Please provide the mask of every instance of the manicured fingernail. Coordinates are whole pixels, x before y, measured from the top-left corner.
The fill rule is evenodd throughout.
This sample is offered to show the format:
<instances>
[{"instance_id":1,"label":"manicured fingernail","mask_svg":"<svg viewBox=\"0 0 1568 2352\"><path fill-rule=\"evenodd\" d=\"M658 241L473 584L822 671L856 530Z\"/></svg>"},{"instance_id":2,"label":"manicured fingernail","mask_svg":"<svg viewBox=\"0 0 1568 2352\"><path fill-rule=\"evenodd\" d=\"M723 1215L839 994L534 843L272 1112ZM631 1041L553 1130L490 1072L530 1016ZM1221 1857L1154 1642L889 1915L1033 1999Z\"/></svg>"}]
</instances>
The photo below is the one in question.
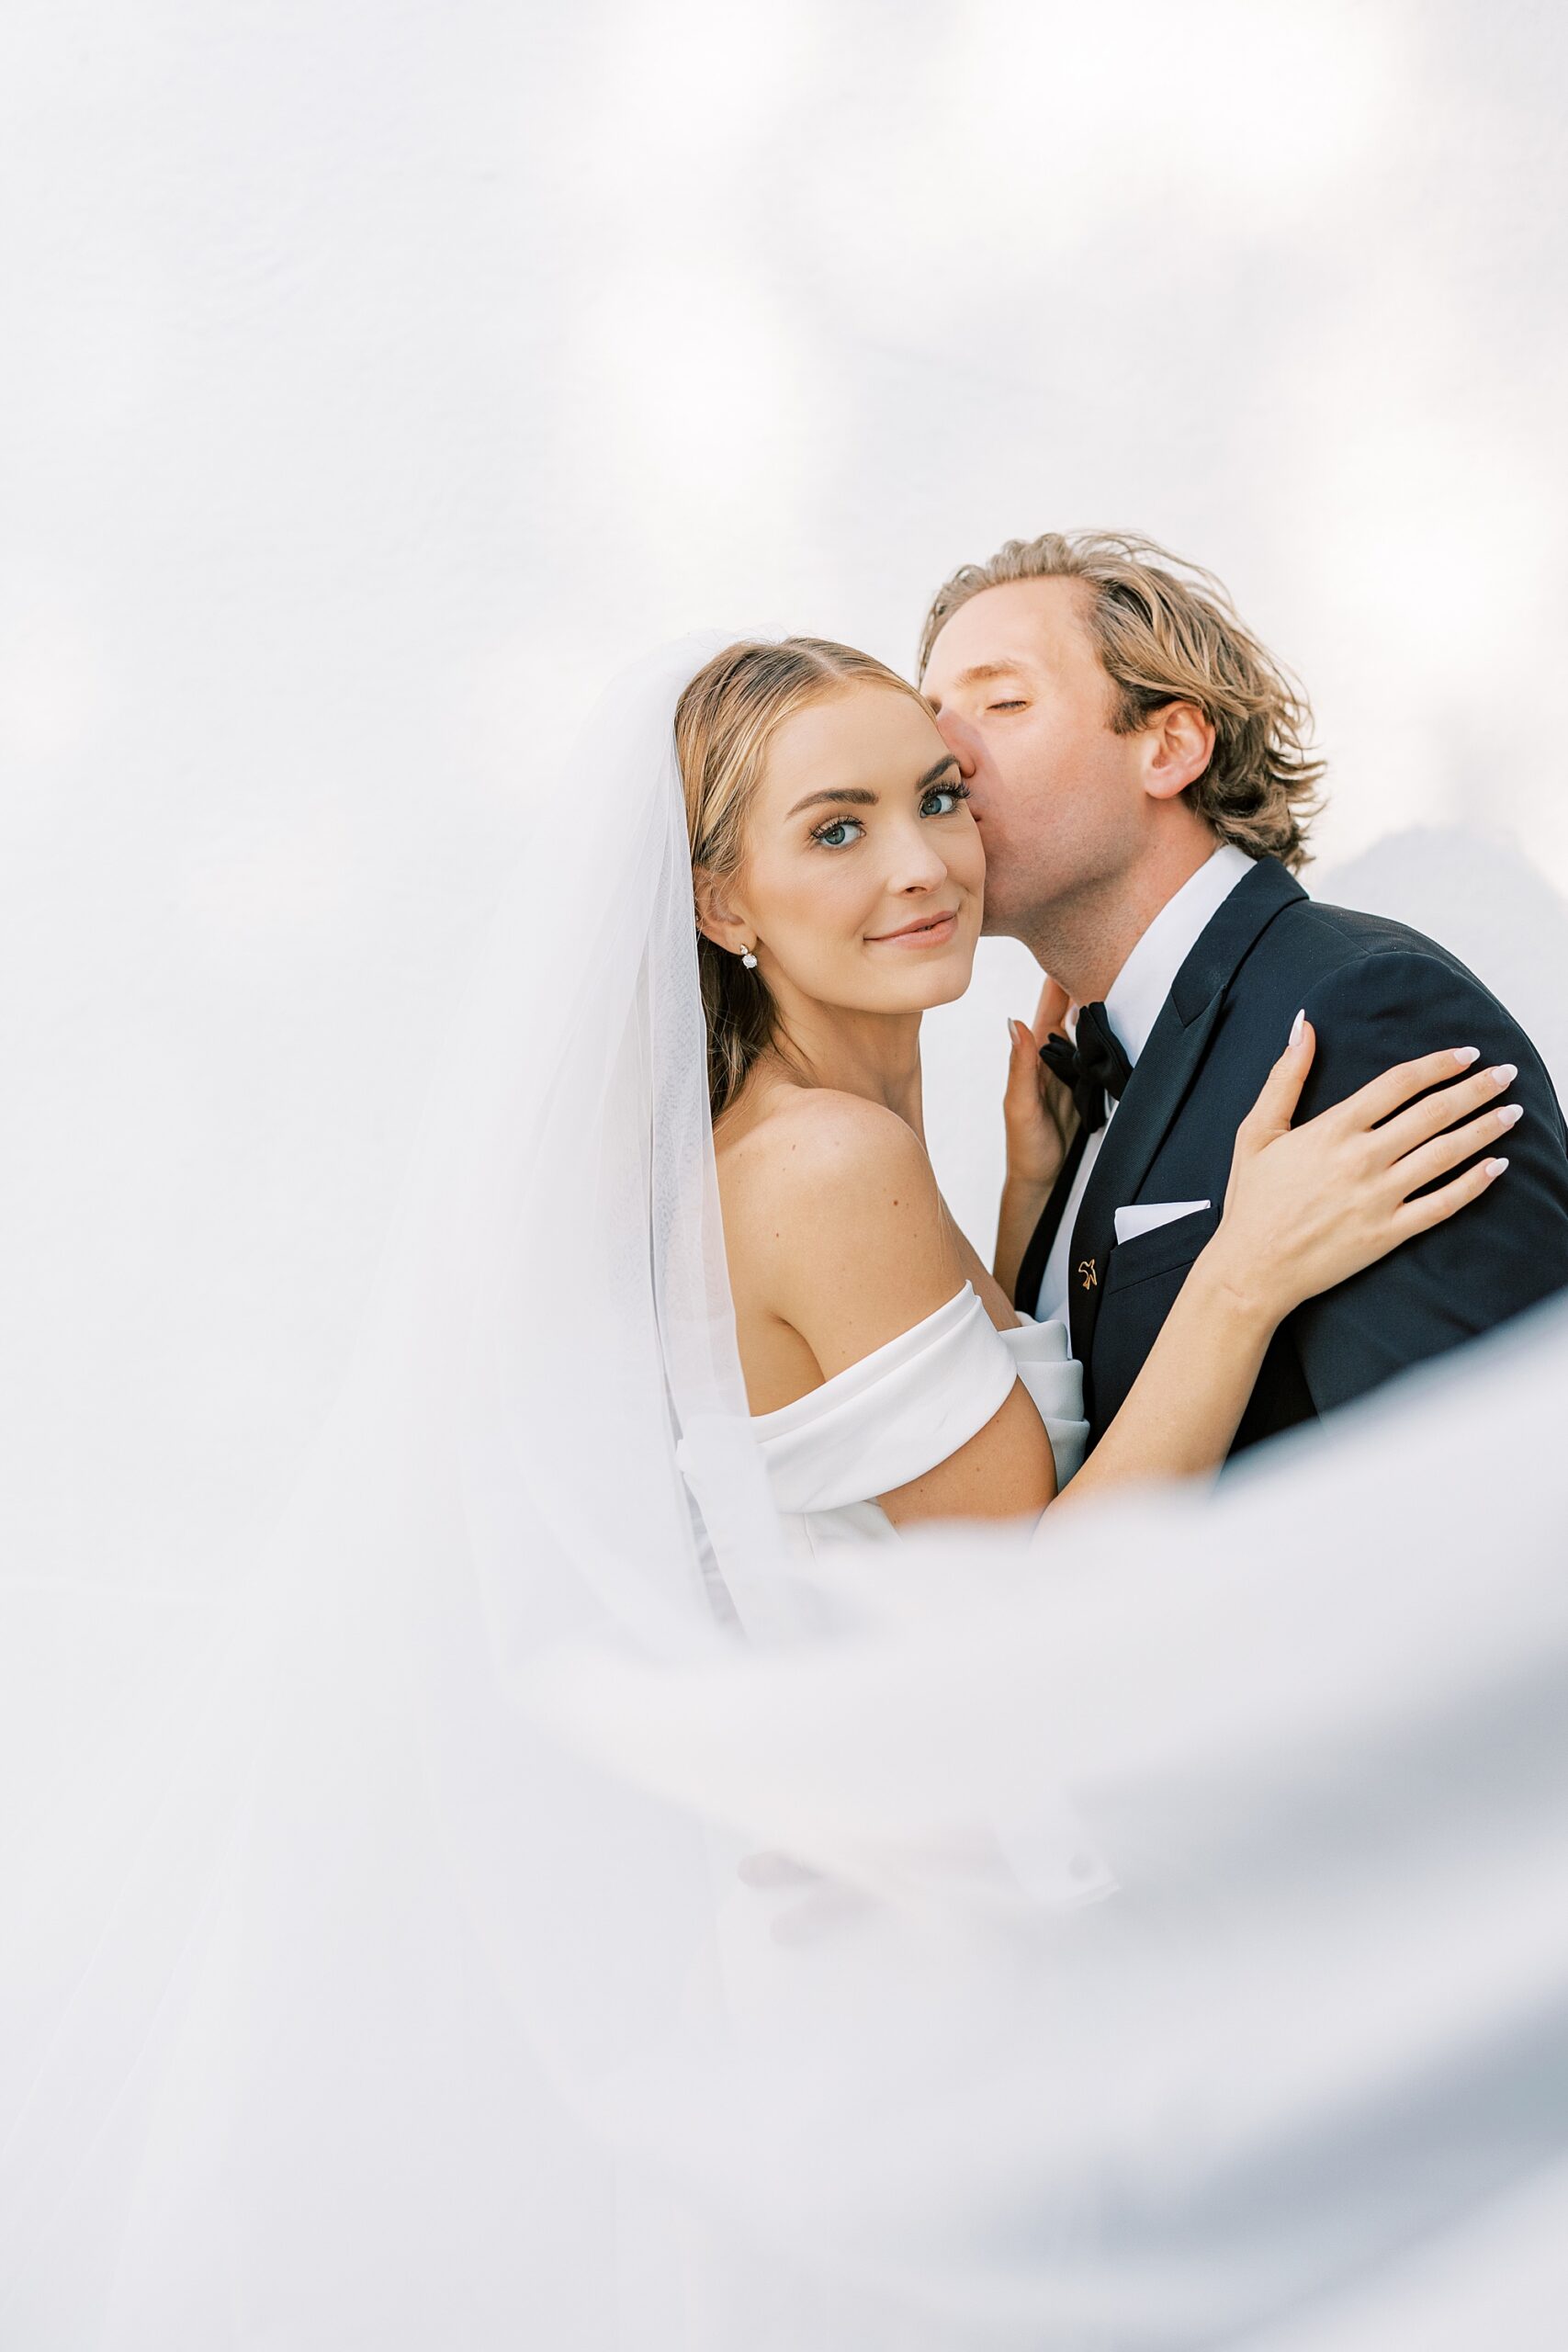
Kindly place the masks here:
<instances>
[{"instance_id":1,"label":"manicured fingernail","mask_svg":"<svg viewBox=\"0 0 1568 2352\"><path fill-rule=\"evenodd\" d=\"M1480 1048L1468 1046L1454 1051L1454 1059L1461 1069L1470 1068L1480 1057Z\"/></svg>"},{"instance_id":2,"label":"manicured fingernail","mask_svg":"<svg viewBox=\"0 0 1568 2352\"><path fill-rule=\"evenodd\" d=\"M1303 1029L1305 1018L1304 1008L1298 1011L1291 1030L1289 1043L1293 1046L1299 1042Z\"/></svg>"},{"instance_id":3,"label":"manicured fingernail","mask_svg":"<svg viewBox=\"0 0 1568 2352\"><path fill-rule=\"evenodd\" d=\"M1501 1109L1496 1114L1499 1125L1505 1127L1513 1126L1523 1115L1523 1105L1514 1104Z\"/></svg>"},{"instance_id":4,"label":"manicured fingernail","mask_svg":"<svg viewBox=\"0 0 1568 2352\"><path fill-rule=\"evenodd\" d=\"M1508 1064L1494 1066L1489 1074L1495 1083L1501 1089L1510 1085L1517 1074L1517 1066Z\"/></svg>"},{"instance_id":5,"label":"manicured fingernail","mask_svg":"<svg viewBox=\"0 0 1568 2352\"><path fill-rule=\"evenodd\" d=\"M1510 1163L1506 1157L1489 1159L1485 1164L1486 1172L1493 1177L1498 1176L1507 1169Z\"/></svg>"}]
</instances>

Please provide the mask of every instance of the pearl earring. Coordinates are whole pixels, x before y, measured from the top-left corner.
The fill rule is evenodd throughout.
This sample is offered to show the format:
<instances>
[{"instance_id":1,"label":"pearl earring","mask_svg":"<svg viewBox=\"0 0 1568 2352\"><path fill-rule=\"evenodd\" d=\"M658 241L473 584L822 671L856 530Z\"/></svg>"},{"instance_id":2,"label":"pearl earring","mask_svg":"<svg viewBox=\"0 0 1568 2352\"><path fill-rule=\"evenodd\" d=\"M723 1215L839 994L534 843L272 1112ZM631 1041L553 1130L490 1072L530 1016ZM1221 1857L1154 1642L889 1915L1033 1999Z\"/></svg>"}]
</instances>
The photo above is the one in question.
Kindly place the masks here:
<instances>
[{"instance_id":1,"label":"pearl earring","mask_svg":"<svg viewBox=\"0 0 1568 2352\"><path fill-rule=\"evenodd\" d=\"M756 956L750 947L741 953L741 961L743 967L752 971L757 967L758 960Z\"/></svg>"}]
</instances>

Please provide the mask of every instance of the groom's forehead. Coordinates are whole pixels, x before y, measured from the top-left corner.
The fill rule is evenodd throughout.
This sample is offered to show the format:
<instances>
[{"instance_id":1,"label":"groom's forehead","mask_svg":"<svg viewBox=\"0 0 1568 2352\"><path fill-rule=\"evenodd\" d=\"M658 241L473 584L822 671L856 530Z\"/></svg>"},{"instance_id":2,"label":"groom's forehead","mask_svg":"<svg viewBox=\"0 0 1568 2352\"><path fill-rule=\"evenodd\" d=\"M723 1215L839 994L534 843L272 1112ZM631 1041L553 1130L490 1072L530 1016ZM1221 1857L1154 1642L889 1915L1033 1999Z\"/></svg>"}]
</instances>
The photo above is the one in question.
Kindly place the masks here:
<instances>
[{"instance_id":1,"label":"groom's forehead","mask_svg":"<svg viewBox=\"0 0 1568 2352\"><path fill-rule=\"evenodd\" d=\"M981 591L960 605L937 636L922 681L923 692L934 702L1010 675L1030 675L1093 651L1086 623L1089 598L1085 582L1070 578L1051 577L1001 583Z\"/></svg>"}]
</instances>

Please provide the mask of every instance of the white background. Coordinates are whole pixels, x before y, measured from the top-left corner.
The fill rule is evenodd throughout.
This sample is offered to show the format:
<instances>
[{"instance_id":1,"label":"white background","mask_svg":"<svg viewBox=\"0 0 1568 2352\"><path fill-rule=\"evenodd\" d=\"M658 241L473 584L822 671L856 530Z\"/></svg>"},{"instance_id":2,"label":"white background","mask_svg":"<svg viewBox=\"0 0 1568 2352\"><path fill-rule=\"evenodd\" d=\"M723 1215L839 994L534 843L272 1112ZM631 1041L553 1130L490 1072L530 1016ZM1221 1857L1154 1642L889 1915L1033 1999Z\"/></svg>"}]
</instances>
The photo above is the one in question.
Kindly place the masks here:
<instances>
[{"instance_id":1,"label":"white background","mask_svg":"<svg viewBox=\"0 0 1568 2352\"><path fill-rule=\"evenodd\" d=\"M1008 535L1087 523L1139 527L1219 569L1252 621L1309 684L1333 768L1325 865L1416 822L1520 836L1554 885L1568 885L1562 691L1568 28L1552 7L1362 0L1128 0L1108 10L1036 1L511 6L495 0L11 0L0 39L4 360L0 390L0 1001L7 1453L34 1556L95 1574L241 1551L276 1500L340 1367L466 947L517 857L547 893L592 894L574 858L570 732L600 679L649 643L694 625L800 627L908 662L929 592ZM968 1002L931 1024L932 1140L953 1199L986 1245L1006 1011L1031 1007L1022 954L994 947Z\"/></svg>"}]
</instances>

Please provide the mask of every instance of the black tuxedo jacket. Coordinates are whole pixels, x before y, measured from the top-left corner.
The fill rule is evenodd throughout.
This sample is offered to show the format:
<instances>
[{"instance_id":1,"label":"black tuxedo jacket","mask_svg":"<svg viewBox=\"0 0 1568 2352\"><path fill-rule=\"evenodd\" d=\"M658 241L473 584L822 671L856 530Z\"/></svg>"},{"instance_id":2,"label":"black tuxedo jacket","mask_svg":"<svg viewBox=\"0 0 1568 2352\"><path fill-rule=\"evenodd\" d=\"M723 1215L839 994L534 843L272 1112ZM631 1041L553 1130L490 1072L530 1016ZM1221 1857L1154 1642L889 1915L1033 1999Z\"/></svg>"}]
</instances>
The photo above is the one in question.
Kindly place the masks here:
<instances>
[{"instance_id":1,"label":"black tuxedo jacket","mask_svg":"<svg viewBox=\"0 0 1568 2352\"><path fill-rule=\"evenodd\" d=\"M1519 1075L1508 1095L1525 1113L1500 1146L1511 1165L1501 1180L1451 1219L1296 1311L1277 1332L1232 1451L1348 1401L1568 1286L1568 1133L1547 1071L1527 1035L1482 983L1440 945L1396 922L1314 902L1276 862L1261 859L1242 880L1209 922L1179 974L1100 1146L1072 1234L1069 1295L1073 1350L1083 1364L1092 1445L1115 1416L1152 1347L1192 1261L1214 1230L1223 1206L1235 1135L1303 1007L1316 1028L1317 1049L1297 1121L1343 1098L1392 1065L1444 1046L1478 1046L1485 1063L1515 1062ZM1113 1216L1123 1205L1206 1199L1213 1204L1117 1246Z\"/></svg>"}]
</instances>

